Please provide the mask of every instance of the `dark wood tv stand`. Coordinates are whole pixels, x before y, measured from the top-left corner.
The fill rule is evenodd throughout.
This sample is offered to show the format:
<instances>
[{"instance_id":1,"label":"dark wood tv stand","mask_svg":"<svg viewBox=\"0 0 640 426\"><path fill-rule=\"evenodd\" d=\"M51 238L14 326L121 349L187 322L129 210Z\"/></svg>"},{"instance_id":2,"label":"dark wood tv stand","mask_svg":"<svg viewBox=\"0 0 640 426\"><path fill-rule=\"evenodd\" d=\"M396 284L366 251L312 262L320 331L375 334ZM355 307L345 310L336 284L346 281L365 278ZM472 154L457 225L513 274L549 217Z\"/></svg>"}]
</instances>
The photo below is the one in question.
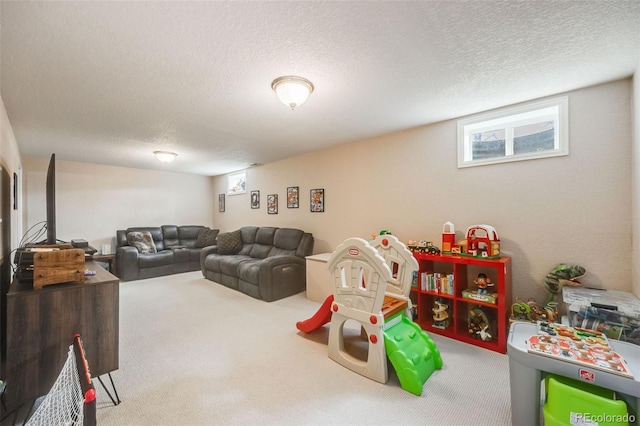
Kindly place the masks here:
<instances>
[{"instance_id":1,"label":"dark wood tv stand","mask_svg":"<svg viewBox=\"0 0 640 426\"><path fill-rule=\"evenodd\" d=\"M95 378L119 369L119 279L94 262L87 262L84 268L96 271L96 275L85 277L84 284L70 283L50 285L38 290L14 280L7 295L6 353L5 378L7 383L5 393L7 409L12 409L27 401L48 393L65 363L69 347L72 343L74 334L80 333L91 375Z\"/></svg>"}]
</instances>

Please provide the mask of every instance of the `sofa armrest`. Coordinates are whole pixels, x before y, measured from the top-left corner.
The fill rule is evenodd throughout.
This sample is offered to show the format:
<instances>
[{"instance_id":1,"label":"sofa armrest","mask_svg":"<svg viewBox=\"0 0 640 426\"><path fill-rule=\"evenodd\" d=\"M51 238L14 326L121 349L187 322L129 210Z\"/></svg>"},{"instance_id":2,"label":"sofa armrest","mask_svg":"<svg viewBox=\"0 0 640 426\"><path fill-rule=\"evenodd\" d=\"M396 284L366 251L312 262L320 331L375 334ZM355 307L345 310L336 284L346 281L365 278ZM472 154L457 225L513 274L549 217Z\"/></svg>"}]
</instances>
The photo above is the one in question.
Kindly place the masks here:
<instances>
[{"instance_id":1,"label":"sofa armrest","mask_svg":"<svg viewBox=\"0 0 640 426\"><path fill-rule=\"evenodd\" d=\"M118 273L120 279L124 281L128 281L137 279L139 274L138 261L139 253L136 247L128 246L117 247L116 254L116 270Z\"/></svg>"},{"instance_id":2,"label":"sofa armrest","mask_svg":"<svg viewBox=\"0 0 640 426\"><path fill-rule=\"evenodd\" d=\"M217 244L212 246L207 246L202 248L200 252L200 263L202 274L206 277L205 265L205 261L206 257L210 254L217 254L218 252L218 248Z\"/></svg>"},{"instance_id":3,"label":"sofa armrest","mask_svg":"<svg viewBox=\"0 0 640 426\"><path fill-rule=\"evenodd\" d=\"M125 230L117 230L116 233L116 248L129 245L128 244L127 235L127 231Z\"/></svg>"},{"instance_id":4,"label":"sofa armrest","mask_svg":"<svg viewBox=\"0 0 640 426\"><path fill-rule=\"evenodd\" d=\"M299 293L305 290L306 286L306 259L292 255L278 255L265 258L260 264L259 279L259 290L261 298L268 302L276 300Z\"/></svg>"}]
</instances>

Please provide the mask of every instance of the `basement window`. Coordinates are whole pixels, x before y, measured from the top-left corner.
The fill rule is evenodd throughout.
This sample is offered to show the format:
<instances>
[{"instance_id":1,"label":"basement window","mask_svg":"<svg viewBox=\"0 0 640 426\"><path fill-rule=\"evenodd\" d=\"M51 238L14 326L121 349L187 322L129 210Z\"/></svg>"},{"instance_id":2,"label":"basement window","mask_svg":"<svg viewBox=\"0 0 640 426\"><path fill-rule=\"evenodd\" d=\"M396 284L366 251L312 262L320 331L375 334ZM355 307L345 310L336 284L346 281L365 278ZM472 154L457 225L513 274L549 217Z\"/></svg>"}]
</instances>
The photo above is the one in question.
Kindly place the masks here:
<instances>
[{"instance_id":1,"label":"basement window","mask_svg":"<svg viewBox=\"0 0 640 426\"><path fill-rule=\"evenodd\" d=\"M474 116L458 121L458 168L568 155L568 97L563 97L504 109L493 112Z\"/></svg>"}]
</instances>

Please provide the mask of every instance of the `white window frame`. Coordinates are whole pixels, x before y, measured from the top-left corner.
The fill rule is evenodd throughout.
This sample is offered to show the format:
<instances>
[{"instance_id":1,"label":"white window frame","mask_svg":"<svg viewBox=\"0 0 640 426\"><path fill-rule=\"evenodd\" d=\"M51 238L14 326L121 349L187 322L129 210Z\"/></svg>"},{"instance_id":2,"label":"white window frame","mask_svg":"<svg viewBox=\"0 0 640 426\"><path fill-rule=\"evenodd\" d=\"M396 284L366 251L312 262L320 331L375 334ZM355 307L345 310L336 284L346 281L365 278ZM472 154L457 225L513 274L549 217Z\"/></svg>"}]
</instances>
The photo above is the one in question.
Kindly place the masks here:
<instances>
[{"instance_id":1,"label":"white window frame","mask_svg":"<svg viewBox=\"0 0 640 426\"><path fill-rule=\"evenodd\" d=\"M227 190L228 195L232 195L245 194L246 192L246 171L242 171L237 173L228 175L228 192Z\"/></svg>"},{"instance_id":2,"label":"white window frame","mask_svg":"<svg viewBox=\"0 0 640 426\"><path fill-rule=\"evenodd\" d=\"M568 97L561 97L542 101L532 102L520 106L504 108L493 112L476 115L458 121L457 125L458 153L458 168L470 167L484 165L569 155L568 108ZM513 129L524 125L542 122L540 121L554 121L554 148L549 150L522 154L514 154L513 145ZM482 131L504 129L505 133L505 156L473 160L471 135Z\"/></svg>"}]
</instances>

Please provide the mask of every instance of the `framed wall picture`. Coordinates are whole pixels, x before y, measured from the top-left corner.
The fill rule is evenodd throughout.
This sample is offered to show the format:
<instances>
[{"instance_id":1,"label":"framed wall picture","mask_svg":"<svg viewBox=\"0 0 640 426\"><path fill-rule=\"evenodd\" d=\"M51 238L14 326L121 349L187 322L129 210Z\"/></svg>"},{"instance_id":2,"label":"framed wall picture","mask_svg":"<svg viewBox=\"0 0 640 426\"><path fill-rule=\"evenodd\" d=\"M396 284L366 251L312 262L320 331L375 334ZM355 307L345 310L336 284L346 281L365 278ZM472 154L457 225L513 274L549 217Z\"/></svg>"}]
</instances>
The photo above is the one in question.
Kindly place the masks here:
<instances>
[{"instance_id":1,"label":"framed wall picture","mask_svg":"<svg viewBox=\"0 0 640 426\"><path fill-rule=\"evenodd\" d=\"M310 212L324 212L325 204L324 193L324 189L310 189Z\"/></svg>"},{"instance_id":2,"label":"framed wall picture","mask_svg":"<svg viewBox=\"0 0 640 426\"><path fill-rule=\"evenodd\" d=\"M227 194L231 195L243 194L246 193L246 172L242 172L228 175L228 189Z\"/></svg>"},{"instance_id":3,"label":"framed wall picture","mask_svg":"<svg viewBox=\"0 0 640 426\"><path fill-rule=\"evenodd\" d=\"M287 208L299 208L299 187L295 186L296 187L288 187L287 190Z\"/></svg>"},{"instance_id":4,"label":"framed wall picture","mask_svg":"<svg viewBox=\"0 0 640 426\"><path fill-rule=\"evenodd\" d=\"M267 210L268 214L277 214L278 212L278 195L276 194L271 194L267 195Z\"/></svg>"},{"instance_id":5,"label":"framed wall picture","mask_svg":"<svg viewBox=\"0 0 640 426\"><path fill-rule=\"evenodd\" d=\"M225 194L219 194L219 212L225 212Z\"/></svg>"},{"instance_id":6,"label":"framed wall picture","mask_svg":"<svg viewBox=\"0 0 640 426\"><path fill-rule=\"evenodd\" d=\"M251 209L259 209L260 207L260 191L258 190L254 190L250 192L251 198Z\"/></svg>"}]
</instances>

